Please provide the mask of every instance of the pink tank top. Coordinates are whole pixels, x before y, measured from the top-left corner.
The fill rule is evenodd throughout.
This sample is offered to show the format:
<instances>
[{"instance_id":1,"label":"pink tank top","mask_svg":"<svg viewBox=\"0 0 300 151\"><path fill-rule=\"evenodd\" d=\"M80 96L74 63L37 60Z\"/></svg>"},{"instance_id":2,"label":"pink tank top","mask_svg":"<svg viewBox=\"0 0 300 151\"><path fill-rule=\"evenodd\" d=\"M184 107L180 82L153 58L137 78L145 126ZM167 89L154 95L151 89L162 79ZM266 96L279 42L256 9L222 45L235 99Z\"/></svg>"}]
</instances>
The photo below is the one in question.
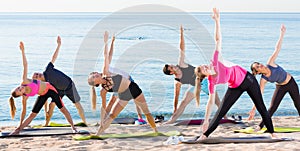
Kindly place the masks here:
<instances>
[{"instance_id":1,"label":"pink tank top","mask_svg":"<svg viewBox=\"0 0 300 151\"><path fill-rule=\"evenodd\" d=\"M209 84L209 91L210 93L214 93L214 89L215 85L219 84L223 84L228 83L228 87L231 88L235 88L239 86L243 81L247 73L247 70L237 65L236 65L229 67L228 67L221 63L218 59L219 51L215 51L213 58L212 63L217 74L216 76L212 75L208 76Z\"/></svg>"},{"instance_id":2,"label":"pink tank top","mask_svg":"<svg viewBox=\"0 0 300 151\"><path fill-rule=\"evenodd\" d=\"M25 94L25 96L33 96L37 94L38 94L40 85L40 81L38 80L33 80L31 83L23 85L25 86L29 86L31 88L31 92L29 94Z\"/></svg>"}]
</instances>

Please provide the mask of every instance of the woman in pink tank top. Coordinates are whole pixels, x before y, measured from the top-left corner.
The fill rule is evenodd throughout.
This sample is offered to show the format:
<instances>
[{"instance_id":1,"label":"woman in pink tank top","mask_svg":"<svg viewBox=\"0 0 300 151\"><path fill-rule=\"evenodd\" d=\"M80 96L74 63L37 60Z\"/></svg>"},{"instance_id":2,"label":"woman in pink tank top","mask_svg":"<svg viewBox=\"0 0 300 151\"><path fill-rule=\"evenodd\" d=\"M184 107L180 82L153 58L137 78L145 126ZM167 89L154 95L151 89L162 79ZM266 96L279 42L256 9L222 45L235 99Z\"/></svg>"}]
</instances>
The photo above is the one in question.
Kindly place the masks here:
<instances>
[{"instance_id":1,"label":"woman in pink tank top","mask_svg":"<svg viewBox=\"0 0 300 151\"><path fill-rule=\"evenodd\" d=\"M27 65L27 61L25 53L24 46L23 42L20 42L20 49L22 53L23 67L23 73L22 80L23 80L20 86L13 90L11 95L12 95L9 100L11 117L14 118L16 111L15 103L14 102L14 98L16 98L22 96L22 102L23 106L21 115L20 120L20 125L9 135L14 135L19 134L20 131L25 127L30 124L30 123L37 115L49 97L50 98L56 103L56 104L60 110L64 115L71 126L73 131L77 132L76 128L75 128L71 117L69 112L68 111L64 106L55 88L49 83L36 80L28 79L27 76L28 69ZM28 99L29 96L36 96L34 95L38 95L38 97L30 115L24 120L26 113L26 103Z\"/></svg>"},{"instance_id":2,"label":"woman in pink tank top","mask_svg":"<svg viewBox=\"0 0 300 151\"><path fill-rule=\"evenodd\" d=\"M243 68L237 65L229 67L225 66L222 62L219 61L219 57L221 48L221 44L222 40L220 28L220 15L218 9L214 8L212 17L215 22L215 43L216 47L213 56L211 65L202 65L195 68L196 82L195 96L199 96L200 90L201 85L199 84L204 78L208 78L209 88L209 99L206 108L205 120L202 127L203 134L197 139L206 139L218 126L219 122L241 95L245 90L249 95L253 101L262 117L265 124L272 137L275 137L274 132L273 125L271 119L263 102L262 96L260 92L258 83L254 76L248 72ZM215 92L215 86L218 84L223 84L228 83L228 88L222 101L220 106L217 111L212 120L209 123L209 119L214 102ZM197 104L199 104L200 98L196 97Z\"/></svg>"}]
</instances>

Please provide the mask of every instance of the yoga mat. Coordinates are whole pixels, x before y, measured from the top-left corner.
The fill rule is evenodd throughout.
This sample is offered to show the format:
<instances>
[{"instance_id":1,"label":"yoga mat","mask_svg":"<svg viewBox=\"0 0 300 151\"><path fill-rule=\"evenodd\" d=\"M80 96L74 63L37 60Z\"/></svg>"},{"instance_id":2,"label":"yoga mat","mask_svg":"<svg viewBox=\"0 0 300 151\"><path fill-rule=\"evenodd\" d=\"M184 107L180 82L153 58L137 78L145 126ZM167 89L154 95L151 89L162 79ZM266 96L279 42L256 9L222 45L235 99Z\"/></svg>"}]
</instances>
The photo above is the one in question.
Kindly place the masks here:
<instances>
[{"instance_id":1,"label":"yoga mat","mask_svg":"<svg viewBox=\"0 0 300 151\"><path fill-rule=\"evenodd\" d=\"M175 126L182 125L199 125L203 123L204 119L194 119L190 120L183 120L176 122ZM238 121L229 119L222 119L219 123L219 124L230 123L235 124L239 124L243 123L242 121Z\"/></svg>"},{"instance_id":2,"label":"yoga mat","mask_svg":"<svg viewBox=\"0 0 300 151\"><path fill-rule=\"evenodd\" d=\"M1 132L0 134L0 138L17 137L33 137L50 136L61 135L65 135L76 134L74 133L73 133L71 128L63 127L44 127L42 128L33 128L25 129L20 132L20 134L16 135L8 135L12 132ZM80 130L77 134L91 134L88 131L84 130Z\"/></svg>"},{"instance_id":3,"label":"yoga mat","mask_svg":"<svg viewBox=\"0 0 300 151\"><path fill-rule=\"evenodd\" d=\"M267 132L267 128L263 127L265 128L263 128L259 131L255 131L254 128L250 127L246 127L248 128L238 130L234 130L235 133L239 133L254 134L261 134ZM277 133L285 133L300 132L300 127L274 127L274 131Z\"/></svg>"},{"instance_id":4,"label":"yoga mat","mask_svg":"<svg viewBox=\"0 0 300 151\"><path fill-rule=\"evenodd\" d=\"M139 119L135 118L115 118L111 124L135 124L135 121Z\"/></svg>"},{"instance_id":5,"label":"yoga mat","mask_svg":"<svg viewBox=\"0 0 300 151\"><path fill-rule=\"evenodd\" d=\"M105 134L100 136L92 135L79 135L73 136L73 139L76 140L82 140L97 139L104 140L102 139L113 138L129 138L144 137L148 137L165 136L171 136L180 135L180 132L178 131L170 131L166 132L157 132L159 133L151 132L142 132L127 134Z\"/></svg>"},{"instance_id":6,"label":"yoga mat","mask_svg":"<svg viewBox=\"0 0 300 151\"><path fill-rule=\"evenodd\" d=\"M53 122L50 122L48 126L45 127L70 127L70 124L65 124ZM85 123L81 122L74 124L74 126L84 127L88 127L87 126ZM35 125L31 127L34 128L41 128L46 126L40 125Z\"/></svg>"},{"instance_id":7,"label":"yoga mat","mask_svg":"<svg viewBox=\"0 0 300 151\"><path fill-rule=\"evenodd\" d=\"M195 141L195 139L193 139L181 141L181 143L188 144L212 144L229 143L270 143L284 141L293 141L293 139L289 138L283 138L273 139L269 137L265 137L261 136L262 137L213 137L198 141Z\"/></svg>"}]
</instances>

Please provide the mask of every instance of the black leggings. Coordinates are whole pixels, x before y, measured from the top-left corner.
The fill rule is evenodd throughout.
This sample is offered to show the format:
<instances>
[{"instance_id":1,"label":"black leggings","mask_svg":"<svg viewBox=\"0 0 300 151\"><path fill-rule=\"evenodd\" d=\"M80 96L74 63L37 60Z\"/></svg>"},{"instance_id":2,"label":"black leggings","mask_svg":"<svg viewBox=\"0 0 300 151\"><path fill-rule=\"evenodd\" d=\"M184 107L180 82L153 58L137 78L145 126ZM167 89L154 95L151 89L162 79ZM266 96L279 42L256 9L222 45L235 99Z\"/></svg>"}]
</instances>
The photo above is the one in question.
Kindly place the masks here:
<instances>
[{"instance_id":1,"label":"black leggings","mask_svg":"<svg viewBox=\"0 0 300 151\"><path fill-rule=\"evenodd\" d=\"M272 133L274 132L272 121L266 108L264 104L262 96L260 90L259 85L256 79L253 75L248 72L245 78L239 87L235 88L228 88L228 89L221 103L221 104L213 118L210 122L208 129L204 134L204 135L208 137L217 127L219 123L219 122L224 116L241 95L242 93L246 91L251 98L262 117L264 122L266 123L266 126L269 132Z\"/></svg>"},{"instance_id":2,"label":"black leggings","mask_svg":"<svg viewBox=\"0 0 300 151\"><path fill-rule=\"evenodd\" d=\"M268 110L271 118L272 116L277 109L283 98L286 93L288 92L290 95L298 112L298 113L300 117L300 99L299 90L298 86L293 77L291 77L291 78L287 84L283 85L276 85L276 88L274 92L270 106L270 107ZM258 125L262 128L264 126L264 122L262 120L261 123Z\"/></svg>"},{"instance_id":3,"label":"black leggings","mask_svg":"<svg viewBox=\"0 0 300 151\"><path fill-rule=\"evenodd\" d=\"M51 89L49 89L47 93L44 95L42 95L38 96L36 101L32 110L33 113L39 113L39 112L49 97L52 98L52 101L55 102L55 103L60 110L64 105L62 101L57 92Z\"/></svg>"}]
</instances>

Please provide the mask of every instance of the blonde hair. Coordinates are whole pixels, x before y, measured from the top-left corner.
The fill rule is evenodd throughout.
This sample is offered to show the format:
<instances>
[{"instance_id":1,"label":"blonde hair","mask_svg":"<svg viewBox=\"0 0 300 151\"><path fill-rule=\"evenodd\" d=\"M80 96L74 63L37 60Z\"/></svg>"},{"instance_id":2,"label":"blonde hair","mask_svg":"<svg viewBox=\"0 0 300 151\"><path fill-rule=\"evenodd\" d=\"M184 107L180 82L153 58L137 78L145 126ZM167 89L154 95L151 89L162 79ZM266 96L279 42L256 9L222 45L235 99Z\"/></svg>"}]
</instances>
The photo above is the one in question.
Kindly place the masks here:
<instances>
[{"instance_id":1,"label":"blonde hair","mask_svg":"<svg viewBox=\"0 0 300 151\"><path fill-rule=\"evenodd\" d=\"M14 119L16 112L16 106L15 105L13 96L12 95L9 99L10 112L11 118L12 119Z\"/></svg>"},{"instance_id":2,"label":"blonde hair","mask_svg":"<svg viewBox=\"0 0 300 151\"><path fill-rule=\"evenodd\" d=\"M195 75L197 76L195 80L195 88L194 93L196 101L196 105L199 106L200 104L200 99L201 83L202 81L206 76L201 73L201 71L200 67L196 67L194 71Z\"/></svg>"},{"instance_id":3,"label":"blonde hair","mask_svg":"<svg viewBox=\"0 0 300 151\"><path fill-rule=\"evenodd\" d=\"M96 110L96 100L97 98L95 88L93 85L90 90L90 96L92 108L92 110Z\"/></svg>"}]
</instances>

